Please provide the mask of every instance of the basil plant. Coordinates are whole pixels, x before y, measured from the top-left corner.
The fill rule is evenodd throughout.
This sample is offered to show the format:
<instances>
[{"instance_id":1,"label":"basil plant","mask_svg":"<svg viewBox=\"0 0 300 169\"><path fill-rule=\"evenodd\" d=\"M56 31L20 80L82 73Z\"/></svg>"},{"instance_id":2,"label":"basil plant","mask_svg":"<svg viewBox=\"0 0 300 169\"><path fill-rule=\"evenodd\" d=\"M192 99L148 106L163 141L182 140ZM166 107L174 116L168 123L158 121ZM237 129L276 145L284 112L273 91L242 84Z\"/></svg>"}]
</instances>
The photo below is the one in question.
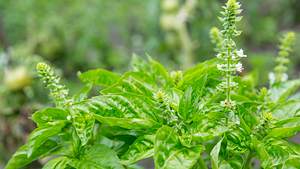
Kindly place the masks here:
<instances>
[{"instance_id":1,"label":"basil plant","mask_svg":"<svg viewBox=\"0 0 300 169\"><path fill-rule=\"evenodd\" d=\"M236 45L235 38L242 33L236 25L241 19L241 4L235 0L229 0L224 6L220 15L221 29L215 28L211 29L211 38L216 47L216 58L200 63L193 67L183 71L178 70L170 71L158 62L150 58L145 61L137 57L133 58L131 71L120 74L101 69L91 70L78 75L84 86L79 92L71 96L51 67L44 63L39 63L36 68L56 106L42 109L33 114L32 119L38 126L30 135L26 144L21 147L11 158L5 169L17 169L25 167L33 161L43 159L45 165L42 169L136 169L141 167L136 164L143 159L154 159L155 169L249 169L254 168L275 169L300 169L300 145L289 140L300 131L300 95L296 93L300 86L300 79L289 80L287 74L287 66L295 37L295 33L289 32L280 39L279 52L276 61L277 65L270 74L270 83L268 88L264 87L259 88L254 73L239 75L243 70L242 61L246 59L246 54ZM99 89L98 94L91 96L91 90Z\"/></svg>"}]
</instances>

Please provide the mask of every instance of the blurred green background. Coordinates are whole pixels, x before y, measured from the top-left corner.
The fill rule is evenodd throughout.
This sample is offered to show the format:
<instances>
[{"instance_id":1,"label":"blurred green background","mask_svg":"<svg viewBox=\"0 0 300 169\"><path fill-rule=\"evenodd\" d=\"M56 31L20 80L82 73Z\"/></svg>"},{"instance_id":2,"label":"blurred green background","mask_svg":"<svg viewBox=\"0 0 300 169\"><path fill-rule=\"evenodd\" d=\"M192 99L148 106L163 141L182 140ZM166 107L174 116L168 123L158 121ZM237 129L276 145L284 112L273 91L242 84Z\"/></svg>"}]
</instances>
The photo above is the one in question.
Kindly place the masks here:
<instances>
[{"instance_id":1,"label":"blurred green background","mask_svg":"<svg viewBox=\"0 0 300 169\"><path fill-rule=\"evenodd\" d=\"M35 63L42 61L48 62L56 68L69 88L74 92L80 87L80 83L76 80L76 74L80 71L101 67L118 72L123 72L128 69L131 57L133 53L145 58L149 55L158 60L171 69L187 68L203 60L215 57L214 48L210 41L209 29L214 26L220 26L217 19L221 6L224 1L220 0L84 0L0 0L0 135L0 168L4 165L16 148L26 140L26 136L34 127L29 118L33 111L50 104L46 91L41 84L35 74ZM257 78L261 85L266 85L268 78L268 73L272 70L277 53L278 38L286 31L300 32L300 0L241 0L244 18L238 27L244 32L239 40L239 47L243 48L248 56L246 63L246 72L252 71L257 72ZM295 49L291 59L290 77L299 76L300 62L299 34ZM36 162L31 168L38 168L40 162Z\"/></svg>"}]
</instances>

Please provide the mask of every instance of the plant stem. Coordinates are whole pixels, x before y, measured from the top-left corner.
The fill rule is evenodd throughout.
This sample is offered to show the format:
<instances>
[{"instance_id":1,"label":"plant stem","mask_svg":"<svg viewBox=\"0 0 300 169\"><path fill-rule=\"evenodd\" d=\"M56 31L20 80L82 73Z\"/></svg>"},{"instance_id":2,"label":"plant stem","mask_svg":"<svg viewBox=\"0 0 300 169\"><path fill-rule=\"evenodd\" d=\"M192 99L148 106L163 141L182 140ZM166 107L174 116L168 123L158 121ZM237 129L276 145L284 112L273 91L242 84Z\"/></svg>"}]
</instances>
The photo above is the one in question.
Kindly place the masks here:
<instances>
[{"instance_id":1,"label":"plant stem","mask_svg":"<svg viewBox=\"0 0 300 169\"><path fill-rule=\"evenodd\" d=\"M250 151L246 154L246 158L244 159L246 159L243 164L242 169L246 169L249 168L250 163L252 158L252 153Z\"/></svg>"},{"instance_id":2,"label":"plant stem","mask_svg":"<svg viewBox=\"0 0 300 169\"><path fill-rule=\"evenodd\" d=\"M229 103L231 102L230 94L231 92L231 83L230 85L231 81L231 72L229 71L231 63L230 57L231 49L228 49L227 52L227 67L228 69L226 73L226 79L227 83L226 94L226 102Z\"/></svg>"},{"instance_id":3,"label":"plant stem","mask_svg":"<svg viewBox=\"0 0 300 169\"><path fill-rule=\"evenodd\" d=\"M182 45L182 55L180 59L181 64L183 68L184 69L185 69L191 66L194 62L194 57L193 53L194 47L193 43L188 31L187 24L188 17L189 17L195 8L196 6L197 1L195 0L187 0L184 5L180 10L177 15L178 21L179 23L176 29Z\"/></svg>"},{"instance_id":4,"label":"plant stem","mask_svg":"<svg viewBox=\"0 0 300 169\"><path fill-rule=\"evenodd\" d=\"M183 69L185 69L189 67L193 64L194 59L193 52L193 44L188 32L186 25L182 24L178 29L178 33L182 46L182 51L181 62Z\"/></svg>"},{"instance_id":5,"label":"plant stem","mask_svg":"<svg viewBox=\"0 0 300 169\"><path fill-rule=\"evenodd\" d=\"M201 157L199 160L199 163L198 163L201 169L208 169L203 159Z\"/></svg>"}]
</instances>

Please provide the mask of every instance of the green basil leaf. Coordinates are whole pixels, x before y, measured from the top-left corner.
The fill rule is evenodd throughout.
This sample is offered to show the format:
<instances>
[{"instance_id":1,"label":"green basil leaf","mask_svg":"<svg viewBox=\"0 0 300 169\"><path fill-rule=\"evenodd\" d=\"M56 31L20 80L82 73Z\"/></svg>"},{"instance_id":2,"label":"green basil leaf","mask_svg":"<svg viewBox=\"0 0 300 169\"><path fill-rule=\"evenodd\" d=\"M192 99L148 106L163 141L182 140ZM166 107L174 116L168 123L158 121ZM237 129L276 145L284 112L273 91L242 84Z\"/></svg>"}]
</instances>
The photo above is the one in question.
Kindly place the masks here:
<instances>
[{"instance_id":1,"label":"green basil leaf","mask_svg":"<svg viewBox=\"0 0 300 169\"><path fill-rule=\"evenodd\" d=\"M69 165L69 164L71 161L69 158L65 157L57 157L59 158L55 158L47 162L42 169L67 169Z\"/></svg>"},{"instance_id":2,"label":"green basil leaf","mask_svg":"<svg viewBox=\"0 0 300 169\"><path fill-rule=\"evenodd\" d=\"M134 143L132 144L124 155L122 155L121 160L122 158L122 163L126 165L132 164L140 160L148 158L154 155L154 142L155 136L153 135L144 135L146 136L142 136L136 139Z\"/></svg>"},{"instance_id":3,"label":"green basil leaf","mask_svg":"<svg viewBox=\"0 0 300 169\"><path fill-rule=\"evenodd\" d=\"M67 124L63 121L57 121L56 123L51 126L45 126L37 128L29 135L28 146L28 157L32 156L32 154L36 151L51 137L56 135L60 133L65 126Z\"/></svg>"},{"instance_id":4,"label":"green basil leaf","mask_svg":"<svg viewBox=\"0 0 300 169\"><path fill-rule=\"evenodd\" d=\"M36 123L38 127L48 125L52 125L57 121L65 121L67 120L68 112L65 111L65 110L57 108L47 108L43 109L34 113L32 116L32 120Z\"/></svg>"},{"instance_id":5,"label":"green basil leaf","mask_svg":"<svg viewBox=\"0 0 300 169\"><path fill-rule=\"evenodd\" d=\"M189 69L184 72L183 79L179 84L179 88L185 88L190 85L201 77L201 76L198 75L207 75L212 81L209 83L213 83L213 81L217 81L218 77L221 77L221 75L216 68L217 66L217 59L212 59L201 63L192 68Z\"/></svg>"},{"instance_id":6,"label":"green basil leaf","mask_svg":"<svg viewBox=\"0 0 300 169\"><path fill-rule=\"evenodd\" d=\"M299 169L300 167L300 162L299 164L300 158L300 156L295 156L297 157L291 157L287 160L282 168L287 169Z\"/></svg>"},{"instance_id":7,"label":"green basil leaf","mask_svg":"<svg viewBox=\"0 0 300 169\"><path fill-rule=\"evenodd\" d=\"M46 140L39 148L34 151L33 152L29 158L28 156L28 152L30 148L29 148L28 144L26 144L19 148L10 159L5 167L5 169L19 169L29 164L33 161L38 159L39 158L47 155L58 148L58 144L55 141L51 140Z\"/></svg>"},{"instance_id":8,"label":"green basil leaf","mask_svg":"<svg viewBox=\"0 0 300 169\"><path fill-rule=\"evenodd\" d=\"M85 150L84 154L79 158L81 159L73 159L71 166L75 168L78 169L124 169L124 168L121 164L119 159L116 153L112 150L105 146L105 145L98 144L93 146L92 146Z\"/></svg>"},{"instance_id":9,"label":"green basil leaf","mask_svg":"<svg viewBox=\"0 0 300 169\"><path fill-rule=\"evenodd\" d=\"M162 79L164 82L165 83L169 82L170 80L169 74L165 67L161 64L155 60L154 60L151 58L149 58L150 66L151 64L151 69L154 75L157 76L156 78Z\"/></svg>"},{"instance_id":10,"label":"green basil leaf","mask_svg":"<svg viewBox=\"0 0 300 169\"><path fill-rule=\"evenodd\" d=\"M74 103L75 102L80 102L86 99L87 99L89 93L92 89L93 85L90 83L86 83L84 87L83 86L81 90L80 88L80 91L73 96Z\"/></svg>"},{"instance_id":11,"label":"green basil leaf","mask_svg":"<svg viewBox=\"0 0 300 169\"><path fill-rule=\"evenodd\" d=\"M284 100L288 98L294 92L300 87L300 80L291 80L293 81L289 81L282 83L281 83L278 85L273 86L269 91L271 100L275 102L283 101Z\"/></svg>"},{"instance_id":12,"label":"green basil leaf","mask_svg":"<svg viewBox=\"0 0 300 169\"><path fill-rule=\"evenodd\" d=\"M295 117L293 118L292 118L280 121L279 122L275 124L276 128L273 128L269 133L267 136L268 137L272 137L281 138L290 137L294 135L299 131L300 131L300 117Z\"/></svg>"},{"instance_id":13,"label":"green basil leaf","mask_svg":"<svg viewBox=\"0 0 300 169\"><path fill-rule=\"evenodd\" d=\"M83 82L87 83L91 83L95 85L104 86L104 87L109 86L115 83L120 79L120 75L117 74L103 69L96 69L94 70L90 70L86 72L79 74L79 79Z\"/></svg>"},{"instance_id":14,"label":"green basil leaf","mask_svg":"<svg viewBox=\"0 0 300 169\"><path fill-rule=\"evenodd\" d=\"M275 119L279 120L283 120L297 116L300 114L300 101L298 100L290 100L288 101L283 103L279 105L272 109L272 114L275 118Z\"/></svg>"},{"instance_id":15,"label":"green basil leaf","mask_svg":"<svg viewBox=\"0 0 300 169\"><path fill-rule=\"evenodd\" d=\"M181 118L185 120L185 121L190 119L190 121L192 116L193 118L193 113L194 113L197 107L196 108L195 103L192 97L193 91L193 90L191 87L187 89L182 97L181 97L179 105L179 114L181 117Z\"/></svg>"},{"instance_id":16,"label":"green basil leaf","mask_svg":"<svg viewBox=\"0 0 300 169\"><path fill-rule=\"evenodd\" d=\"M71 110L72 112L72 123L75 129L76 133L80 140L82 146L86 145L89 140L92 136L92 134L95 122L95 119L93 115L85 111L78 108L75 108Z\"/></svg>"},{"instance_id":17,"label":"green basil leaf","mask_svg":"<svg viewBox=\"0 0 300 169\"><path fill-rule=\"evenodd\" d=\"M223 137L213 148L210 153L212 166L212 169L219 169L219 154L221 146L223 139Z\"/></svg>"},{"instance_id":18,"label":"green basil leaf","mask_svg":"<svg viewBox=\"0 0 300 169\"><path fill-rule=\"evenodd\" d=\"M180 142L177 134L174 130L174 129L167 126L164 126L158 130L156 134L154 150L155 154L154 155L155 168L158 169L176 169L180 168L189 169L193 167L201 156L201 152L203 148L201 145L197 146L192 146L189 148L183 146Z\"/></svg>"},{"instance_id":19,"label":"green basil leaf","mask_svg":"<svg viewBox=\"0 0 300 169\"><path fill-rule=\"evenodd\" d=\"M150 129L157 125L155 114L160 110L157 108L155 108L155 102L146 98L142 99L142 97L128 94L127 96L119 94L113 94L115 95L110 95L98 97L95 97L89 100L88 104L82 106L88 108L85 111L93 112L95 119L102 123L106 124L110 126L117 126L129 129L143 129L145 128Z\"/></svg>"},{"instance_id":20,"label":"green basil leaf","mask_svg":"<svg viewBox=\"0 0 300 169\"><path fill-rule=\"evenodd\" d=\"M106 117L95 114L94 116L96 120L104 124L106 124L110 126L117 126L128 129L135 129L139 130L144 129L150 129L154 126L154 122L150 120L146 119L136 118L124 118L110 117Z\"/></svg>"},{"instance_id":21,"label":"green basil leaf","mask_svg":"<svg viewBox=\"0 0 300 169\"><path fill-rule=\"evenodd\" d=\"M262 144L264 143L260 141L255 138L252 139L252 144L254 148L258 155L259 159L260 160L262 164L260 165L265 166L267 166L271 164L270 157L270 155L269 155L267 150L264 144Z\"/></svg>"}]
</instances>

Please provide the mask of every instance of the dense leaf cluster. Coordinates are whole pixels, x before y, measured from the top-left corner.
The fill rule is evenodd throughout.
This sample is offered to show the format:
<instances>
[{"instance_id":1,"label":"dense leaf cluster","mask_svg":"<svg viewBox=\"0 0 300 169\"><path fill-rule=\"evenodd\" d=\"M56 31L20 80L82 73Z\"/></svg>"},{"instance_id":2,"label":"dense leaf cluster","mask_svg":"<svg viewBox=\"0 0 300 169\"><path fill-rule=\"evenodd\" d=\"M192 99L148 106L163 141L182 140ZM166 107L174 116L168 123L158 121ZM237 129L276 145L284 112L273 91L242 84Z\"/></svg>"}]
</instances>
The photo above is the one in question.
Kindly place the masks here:
<instances>
[{"instance_id":1,"label":"dense leaf cluster","mask_svg":"<svg viewBox=\"0 0 300 169\"><path fill-rule=\"evenodd\" d=\"M288 140L300 130L300 97L295 93L300 86L300 80L289 80L271 84L269 89L264 88L258 89L252 73L241 77L235 76L235 81L239 87L235 92L230 93L231 99L236 102L230 111L219 103L228 97L226 92L218 89L223 76L217 68L220 61L216 59L208 60L184 71L169 71L159 63L150 58L146 62L135 57L132 62L132 69L121 75L101 69L92 70L79 74L79 78L85 85L78 93L71 97L65 89L51 69L45 64L38 65L38 71L46 83L57 106L52 108L46 108L37 112L32 116L32 120L37 124L37 128L30 135L27 143L16 152L7 165L5 169L20 169L35 160L46 157L51 157L43 169L134 169L139 167L135 165L140 160L153 157L156 169L204 169L208 168L219 169L240 169L253 168L253 160L258 159L262 168L300 168L300 146ZM99 95L89 97L90 90L95 87L100 88ZM56 99L62 95L66 100ZM229 4L236 1L229 0ZM54 89L57 85L60 90Z\"/></svg>"}]
</instances>

